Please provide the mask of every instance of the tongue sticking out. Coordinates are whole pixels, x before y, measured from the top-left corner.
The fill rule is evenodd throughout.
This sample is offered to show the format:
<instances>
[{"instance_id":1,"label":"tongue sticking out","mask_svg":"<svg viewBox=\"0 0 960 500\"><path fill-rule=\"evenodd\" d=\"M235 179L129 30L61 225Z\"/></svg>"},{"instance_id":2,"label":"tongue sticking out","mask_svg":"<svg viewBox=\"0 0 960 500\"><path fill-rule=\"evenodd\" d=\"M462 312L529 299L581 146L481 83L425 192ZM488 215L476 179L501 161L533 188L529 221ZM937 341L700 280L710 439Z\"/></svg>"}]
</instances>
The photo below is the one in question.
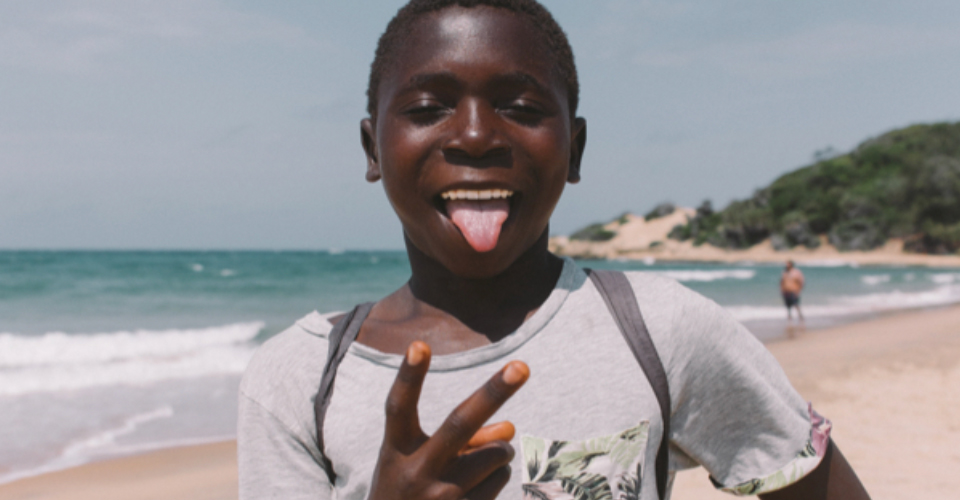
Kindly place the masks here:
<instances>
[{"instance_id":1,"label":"tongue sticking out","mask_svg":"<svg viewBox=\"0 0 960 500\"><path fill-rule=\"evenodd\" d=\"M485 252L495 249L498 240L502 225L509 215L509 202L504 199L496 199L483 201L467 200L448 200L446 207L450 218L459 229L469 244L478 252Z\"/></svg>"}]
</instances>

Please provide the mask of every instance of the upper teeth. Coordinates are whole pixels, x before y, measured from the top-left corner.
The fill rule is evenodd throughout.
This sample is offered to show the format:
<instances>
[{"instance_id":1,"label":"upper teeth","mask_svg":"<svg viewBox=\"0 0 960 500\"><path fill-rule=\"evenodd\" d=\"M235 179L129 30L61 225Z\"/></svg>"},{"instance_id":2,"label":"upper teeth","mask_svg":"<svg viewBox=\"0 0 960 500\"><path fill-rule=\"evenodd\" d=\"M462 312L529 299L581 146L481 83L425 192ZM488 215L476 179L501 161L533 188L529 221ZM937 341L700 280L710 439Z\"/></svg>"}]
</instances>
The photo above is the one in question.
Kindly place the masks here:
<instances>
[{"instance_id":1,"label":"upper teeth","mask_svg":"<svg viewBox=\"0 0 960 500\"><path fill-rule=\"evenodd\" d=\"M513 191L496 189L492 189L490 190L453 190L442 193L442 198L446 200L479 200L500 199L504 199L513 195Z\"/></svg>"}]
</instances>

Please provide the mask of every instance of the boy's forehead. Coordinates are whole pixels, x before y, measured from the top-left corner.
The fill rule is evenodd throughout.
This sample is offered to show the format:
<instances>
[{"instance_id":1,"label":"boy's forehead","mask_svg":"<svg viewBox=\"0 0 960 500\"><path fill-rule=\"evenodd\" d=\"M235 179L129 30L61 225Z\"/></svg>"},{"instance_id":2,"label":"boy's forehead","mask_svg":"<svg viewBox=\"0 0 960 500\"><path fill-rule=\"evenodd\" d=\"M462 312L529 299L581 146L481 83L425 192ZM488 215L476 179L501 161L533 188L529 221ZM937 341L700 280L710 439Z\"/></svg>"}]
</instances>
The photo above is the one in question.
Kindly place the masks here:
<instances>
[{"instance_id":1,"label":"boy's forehead","mask_svg":"<svg viewBox=\"0 0 960 500\"><path fill-rule=\"evenodd\" d=\"M418 73L448 71L451 65L465 67L496 66L510 72L520 71L541 76L544 86L554 83L562 85L554 70L555 62L544 41L528 20L508 10L484 6L470 8L450 7L424 16L418 20L398 51L393 66L385 76L396 83L402 83Z\"/></svg>"}]
</instances>

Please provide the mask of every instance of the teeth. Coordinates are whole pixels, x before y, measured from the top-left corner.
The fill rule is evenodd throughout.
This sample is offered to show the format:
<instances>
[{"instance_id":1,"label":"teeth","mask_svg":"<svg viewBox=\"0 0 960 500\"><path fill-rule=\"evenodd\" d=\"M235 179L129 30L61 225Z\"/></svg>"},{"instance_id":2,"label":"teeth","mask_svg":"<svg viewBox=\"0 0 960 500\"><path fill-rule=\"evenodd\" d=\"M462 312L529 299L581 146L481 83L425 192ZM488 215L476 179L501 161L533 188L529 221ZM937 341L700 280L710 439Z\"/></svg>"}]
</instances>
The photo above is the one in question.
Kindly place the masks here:
<instances>
[{"instance_id":1,"label":"teeth","mask_svg":"<svg viewBox=\"0 0 960 500\"><path fill-rule=\"evenodd\" d=\"M441 196L444 200L479 200L502 199L508 198L514 194L513 191L496 189L489 190L453 190L442 193Z\"/></svg>"}]
</instances>

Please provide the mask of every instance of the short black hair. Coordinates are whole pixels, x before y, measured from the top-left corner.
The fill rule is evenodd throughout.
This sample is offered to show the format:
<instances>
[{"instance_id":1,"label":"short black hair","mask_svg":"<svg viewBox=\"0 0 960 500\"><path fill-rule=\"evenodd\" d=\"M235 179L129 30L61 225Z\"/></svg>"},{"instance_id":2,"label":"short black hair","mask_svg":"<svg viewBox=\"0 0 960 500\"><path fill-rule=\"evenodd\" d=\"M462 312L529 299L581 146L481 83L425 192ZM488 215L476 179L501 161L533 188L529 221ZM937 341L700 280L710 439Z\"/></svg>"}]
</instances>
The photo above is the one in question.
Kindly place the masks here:
<instances>
[{"instance_id":1,"label":"short black hair","mask_svg":"<svg viewBox=\"0 0 960 500\"><path fill-rule=\"evenodd\" d=\"M556 70L566 86L568 95L568 103L571 116L575 114L579 100L579 83L572 49L565 33L547 9L535 0L410 0L406 5L400 8L379 39L374 59L371 68L367 91L367 112L375 118L378 104L378 92L383 72L392 62L398 50L411 30L413 23L426 14L454 6L469 8L480 6L486 6L505 9L523 16L533 24L556 60Z\"/></svg>"}]
</instances>

